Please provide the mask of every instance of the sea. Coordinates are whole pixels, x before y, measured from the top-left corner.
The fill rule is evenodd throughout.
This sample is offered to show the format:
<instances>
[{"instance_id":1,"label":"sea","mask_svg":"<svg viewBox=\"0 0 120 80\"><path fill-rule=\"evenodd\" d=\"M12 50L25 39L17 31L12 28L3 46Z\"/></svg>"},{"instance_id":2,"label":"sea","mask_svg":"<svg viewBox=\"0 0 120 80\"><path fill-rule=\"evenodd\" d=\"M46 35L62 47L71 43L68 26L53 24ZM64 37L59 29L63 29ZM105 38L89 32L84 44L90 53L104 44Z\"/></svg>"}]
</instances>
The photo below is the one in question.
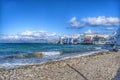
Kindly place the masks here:
<instances>
[{"instance_id":1,"label":"sea","mask_svg":"<svg viewBox=\"0 0 120 80\"><path fill-rule=\"evenodd\" d=\"M55 44L39 43L1 43L0 46L0 68L10 69L15 68L17 68L21 66L29 65L40 64L52 61L62 60L65 59L78 57L88 55L95 53L97 53L103 51L107 51L104 49L102 49L103 45L89 45L73 44ZM40 57L36 57L35 54L36 54L39 53L44 54Z\"/></svg>"}]
</instances>

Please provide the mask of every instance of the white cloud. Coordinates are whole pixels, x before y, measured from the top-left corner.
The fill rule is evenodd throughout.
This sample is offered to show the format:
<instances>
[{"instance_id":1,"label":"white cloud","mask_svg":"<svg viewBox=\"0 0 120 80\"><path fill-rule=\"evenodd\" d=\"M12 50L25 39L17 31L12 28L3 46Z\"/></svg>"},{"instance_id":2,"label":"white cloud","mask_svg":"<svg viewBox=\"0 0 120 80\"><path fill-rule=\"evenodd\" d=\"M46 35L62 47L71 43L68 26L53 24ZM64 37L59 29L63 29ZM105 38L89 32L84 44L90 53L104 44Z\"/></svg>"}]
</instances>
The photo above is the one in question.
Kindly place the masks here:
<instances>
[{"instance_id":1,"label":"white cloud","mask_svg":"<svg viewBox=\"0 0 120 80\"><path fill-rule=\"evenodd\" d=\"M44 31L24 31L26 32L19 33L16 35L5 35L1 36L0 41L1 42L21 42L19 43L24 42L55 42L53 41L57 40L57 34L55 33L50 34Z\"/></svg>"},{"instance_id":2,"label":"white cloud","mask_svg":"<svg viewBox=\"0 0 120 80\"><path fill-rule=\"evenodd\" d=\"M88 34L93 34L92 30L90 28L89 30L84 33Z\"/></svg>"},{"instance_id":3,"label":"white cloud","mask_svg":"<svg viewBox=\"0 0 120 80\"><path fill-rule=\"evenodd\" d=\"M81 23L76 21L76 17L73 17L69 22L69 24L73 27L83 27L83 23L82 25Z\"/></svg>"},{"instance_id":4,"label":"white cloud","mask_svg":"<svg viewBox=\"0 0 120 80\"><path fill-rule=\"evenodd\" d=\"M100 16L98 17L90 17L81 19L82 21L89 25L94 26L119 26L120 24L120 19L116 17L110 17Z\"/></svg>"}]
</instances>

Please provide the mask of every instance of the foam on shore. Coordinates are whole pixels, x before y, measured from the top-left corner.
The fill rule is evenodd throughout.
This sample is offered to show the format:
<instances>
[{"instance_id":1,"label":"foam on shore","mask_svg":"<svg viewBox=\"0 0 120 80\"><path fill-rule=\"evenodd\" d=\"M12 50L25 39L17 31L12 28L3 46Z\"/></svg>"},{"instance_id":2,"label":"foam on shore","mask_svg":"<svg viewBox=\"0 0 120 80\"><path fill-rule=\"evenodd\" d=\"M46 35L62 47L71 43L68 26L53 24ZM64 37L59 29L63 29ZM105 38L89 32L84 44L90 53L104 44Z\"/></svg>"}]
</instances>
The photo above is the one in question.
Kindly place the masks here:
<instances>
[{"instance_id":1,"label":"foam on shore","mask_svg":"<svg viewBox=\"0 0 120 80\"><path fill-rule=\"evenodd\" d=\"M43 55L48 56L53 56L62 54L58 51L54 51L50 52L41 52Z\"/></svg>"},{"instance_id":2,"label":"foam on shore","mask_svg":"<svg viewBox=\"0 0 120 80\"><path fill-rule=\"evenodd\" d=\"M60 55L62 53L58 52L38 52L35 54L42 54L45 56L42 58L36 58L24 59L14 60L14 62L8 63L10 62L5 61L7 62L1 64L0 67L0 68L11 69L16 68L22 66L30 65L41 64L48 62L55 61L63 60L71 58L78 58L82 56L86 56L94 54L97 54L101 52L106 52L109 50L104 50L102 49L98 51L94 51L82 53L81 54L75 53L70 54Z\"/></svg>"}]
</instances>

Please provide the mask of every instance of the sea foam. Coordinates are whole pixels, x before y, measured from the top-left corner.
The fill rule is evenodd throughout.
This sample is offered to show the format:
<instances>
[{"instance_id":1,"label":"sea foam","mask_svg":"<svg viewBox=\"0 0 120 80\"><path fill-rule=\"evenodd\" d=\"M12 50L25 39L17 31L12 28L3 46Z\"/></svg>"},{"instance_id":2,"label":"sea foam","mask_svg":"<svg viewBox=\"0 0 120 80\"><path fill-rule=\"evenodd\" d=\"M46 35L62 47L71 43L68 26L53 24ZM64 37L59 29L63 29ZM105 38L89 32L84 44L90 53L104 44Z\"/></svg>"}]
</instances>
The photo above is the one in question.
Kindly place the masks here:
<instances>
[{"instance_id":1,"label":"sea foam","mask_svg":"<svg viewBox=\"0 0 120 80\"><path fill-rule=\"evenodd\" d=\"M51 52L41 52L43 55L48 56L54 56L62 54L58 51L53 51Z\"/></svg>"}]
</instances>

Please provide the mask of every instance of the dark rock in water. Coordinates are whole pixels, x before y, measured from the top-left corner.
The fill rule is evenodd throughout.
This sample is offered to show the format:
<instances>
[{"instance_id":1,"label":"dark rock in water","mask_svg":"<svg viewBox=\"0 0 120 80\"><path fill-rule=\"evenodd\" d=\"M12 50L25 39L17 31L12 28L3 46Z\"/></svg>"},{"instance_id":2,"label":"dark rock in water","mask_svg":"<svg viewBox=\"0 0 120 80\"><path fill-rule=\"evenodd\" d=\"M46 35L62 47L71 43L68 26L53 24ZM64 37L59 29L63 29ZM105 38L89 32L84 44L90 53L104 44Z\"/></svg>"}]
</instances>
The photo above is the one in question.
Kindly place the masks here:
<instances>
[{"instance_id":1,"label":"dark rock in water","mask_svg":"<svg viewBox=\"0 0 120 80\"><path fill-rule=\"evenodd\" d=\"M39 52L38 52L34 54L34 57L39 58L41 58L45 55L43 53Z\"/></svg>"},{"instance_id":2,"label":"dark rock in water","mask_svg":"<svg viewBox=\"0 0 120 80\"><path fill-rule=\"evenodd\" d=\"M16 56L16 58L24 59L25 58L31 58L35 57L36 58L40 58L44 56L44 54L40 52L35 52L37 53L28 54L24 55Z\"/></svg>"},{"instance_id":3,"label":"dark rock in water","mask_svg":"<svg viewBox=\"0 0 120 80\"><path fill-rule=\"evenodd\" d=\"M117 46L113 46L113 51L118 52L118 50L119 50Z\"/></svg>"},{"instance_id":4,"label":"dark rock in water","mask_svg":"<svg viewBox=\"0 0 120 80\"><path fill-rule=\"evenodd\" d=\"M118 52L118 49L113 49L113 51Z\"/></svg>"}]
</instances>

